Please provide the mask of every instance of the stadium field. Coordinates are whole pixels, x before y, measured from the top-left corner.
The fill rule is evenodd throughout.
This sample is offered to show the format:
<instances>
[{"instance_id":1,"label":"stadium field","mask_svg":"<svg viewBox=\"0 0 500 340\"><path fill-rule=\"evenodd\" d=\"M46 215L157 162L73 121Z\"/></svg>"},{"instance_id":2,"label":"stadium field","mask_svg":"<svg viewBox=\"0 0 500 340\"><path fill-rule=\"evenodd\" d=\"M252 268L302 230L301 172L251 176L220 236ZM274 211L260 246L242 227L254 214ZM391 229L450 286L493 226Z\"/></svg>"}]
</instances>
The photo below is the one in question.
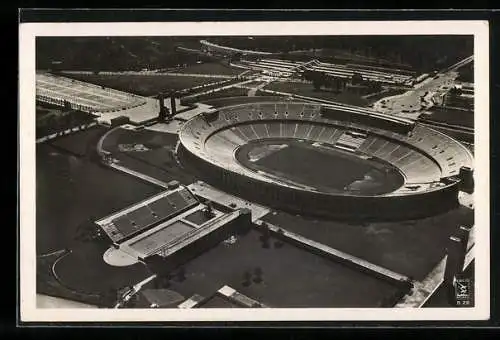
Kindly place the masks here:
<instances>
[{"instance_id":1,"label":"stadium field","mask_svg":"<svg viewBox=\"0 0 500 340\"><path fill-rule=\"evenodd\" d=\"M376 307L385 299L399 292L399 288L368 275L286 243L280 243L272 237L268 242L268 247L264 246L259 231L251 230L247 235L237 237L236 243L230 244L222 243L184 265L186 279L179 283L172 279L170 288L185 296L191 296L195 293L206 297L210 296L225 284L248 296L272 307ZM262 282L255 281L255 269L261 269ZM245 279L245 271L250 273L250 280Z\"/></svg>"},{"instance_id":2,"label":"stadium field","mask_svg":"<svg viewBox=\"0 0 500 340\"><path fill-rule=\"evenodd\" d=\"M323 90L315 91L313 85L311 84L288 82L273 82L268 85L263 89L269 90L290 93L296 94L304 96L317 98L329 100L342 103L360 106L366 106L369 102L358 95L351 93L345 92L339 93L335 93L331 91Z\"/></svg>"},{"instance_id":3,"label":"stadium field","mask_svg":"<svg viewBox=\"0 0 500 340\"><path fill-rule=\"evenodd\" d=\"M161 191L161 189L123 174L106 168L99 164L94 163L85 157L78 157L63 151L48 144L38 144L36 152L36 183L37 207L36 211L37 243L37 254L43 254L70 246L78 226L93 217L97 219ZM68 136L66 142L71 148L72 136ZM74 140L77 144L86 142L78 137Z\"/></svg>"},{"instance_id":4,"label":"stadium field","mask_svg":"<svg viewBox=\"0 0 500 340\"><path fill-rule=\"evenodd\" d=\"M80 75L71 75L71 77L80 80L111 88L144 96L148 96L157 95L159 91L180 90L206 84L221 81L221 78L182 76L158 75L126 75L128 74L112 75L78 74Z\"/></svg>"},{"instance_id":5,"label":"stadium field","mask_svg":"<svg viewBox=\"0 0 500 340\"><path fill-rule=\"evenodd\" d=\"M418 220L398 222L385 222L369 223L330 221L302 216L291 215L284 212L277 212L266 215L263 219L268 222L345 252L364 259L370 262L419 280L423 279L445 255L445 249L449 236L456 232L460 225L474 225L474 211L464 207L460 207L443 214Z\"/></svg>"},{"instance_id":6,"label":"stadium field","mask_svg":"<svg viewBox=\"0 0 500 340\"><path fill-rule=\"evenodd\" d=\"M353 155L331 149L319 149L306 142L287 141L288 146L277 151L270 153L254 162L245 161L244 165L264 172L302 184L326 191L344 192L351 183L360 180L364 181L361 193L366 194L378 194L392 191L403 184L401 176L394 172L386 172L375 167L373 162L361 159ZM248 157L248 152L255 150L255 142L242 147L237 154L237 158Z\"/></svg>"}]
</instances>

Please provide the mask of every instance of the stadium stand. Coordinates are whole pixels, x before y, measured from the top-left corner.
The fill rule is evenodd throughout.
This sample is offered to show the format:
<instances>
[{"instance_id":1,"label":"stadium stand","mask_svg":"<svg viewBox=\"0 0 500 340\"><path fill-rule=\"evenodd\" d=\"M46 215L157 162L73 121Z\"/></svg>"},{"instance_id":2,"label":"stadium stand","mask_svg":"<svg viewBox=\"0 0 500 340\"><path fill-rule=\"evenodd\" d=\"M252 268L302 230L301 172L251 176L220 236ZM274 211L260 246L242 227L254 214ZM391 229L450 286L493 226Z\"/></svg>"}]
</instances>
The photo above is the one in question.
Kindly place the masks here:
<instances>
[{"instance_id":1,"label":"stadium stand","mask_svg":"<svg viewBox=\"0 0 500 340\"><path fill-rule=\"evenodd\" d=\"M88 112L106 112L134 108L146 104L146 100L142 97L108 88L103 87L48 73L36 73L36 99L46 103L62 106L68 101L72 108Z\"/></svg>"},{"instance_id":2,"label":"stadium stand","mask_svg":"<svg viewBox=\"0 0 500 340\"><path fill-rule=\"evenodd\" d=\"M114 243L120 243L131 238L135 235L151 228L168 219L185 211L198 203L197 199L185 188L166 193L161 194L111 215L97 222L103 229Z\"/></svg>"},{"instance_id":3,"label":"stadium stand","mask_svg":"<svg viewBox=\"0 0 500 340\"><path fill-rule=\"evenodd\" d=\"M411 185L411 192L422 192L431 190L444 178L457 176L461 166L472 167L472 156L466 148L451 138L441 133L410 121L373 112L368 110L346 106L332 107L306 103L265 103L245 104L221 108L210 121L199 116L187 122L180 132L180 140L185 149L211 164L224 168L228 171L261 181L276 183L277 179L249 170L237 161L234 154L240 146L257 140L289 138L307 140L314 143L321 143L339 147L389 163L398 168L405 178L405 184L400 189L384 195L394 196L407 194ZM290 182L281 181L279 185L294 187Z\"/></svg>"},{"instance_id":4,"label":"stadium stand","mask_svg":"<svg viewBox=\"0 0 500 340\"><path fill-rule=\"evenodd\" d=\"M350 65L333 64L321 62L315 59L305 63L287 60L273 59L264 57L256 61L243 59L236 63L237 66L259 71L272 76L281 77L289 77L295 73L300 74L306 70L319 72L339 78L350 79L356 73L360 74L364 80L373 81L391 85L409 85L413 84L414 80L413 76L407 74L407 72L400 73L376 70L368 66L348 64Z\"/></svg>"}]
</instances>

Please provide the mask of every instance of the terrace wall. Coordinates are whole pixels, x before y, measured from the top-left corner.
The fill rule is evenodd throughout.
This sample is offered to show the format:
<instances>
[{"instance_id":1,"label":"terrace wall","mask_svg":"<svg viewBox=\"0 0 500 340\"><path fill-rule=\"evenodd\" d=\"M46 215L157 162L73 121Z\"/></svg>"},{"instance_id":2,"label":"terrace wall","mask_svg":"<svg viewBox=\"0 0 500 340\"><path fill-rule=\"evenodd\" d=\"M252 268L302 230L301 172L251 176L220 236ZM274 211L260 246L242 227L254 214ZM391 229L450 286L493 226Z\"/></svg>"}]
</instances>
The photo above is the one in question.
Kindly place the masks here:
<instances>
[{"instance_id":1,"label":"terrace wall","mask_svg":"<svg viewBox=\"0 0 500 340\"><path fill-rule=\"evenodd\" d=\"M184 162L213 184L221 187L244 198L281 209L300 213L337 218L341 219L345 218L363 220L379 219L388 220L408 219L419 218L446 211L458 205L459 181L450 180L445 186L424 192L398 195L376 196L358 196L337 194L330 194L312 191L300 190L258 180L224 169L200 158L185 148L181 144L179 148L179 155Z\"/></svg>"},{"instance_id":2,"label":"terrace wall","mask_svg":"<svg viewBox=\"0 0 500 340\"><path fill-rule=\"evenodd\" d=\"M387 119L377 119L367 114L355 113L347 111L338 110L322 107L321 109L321 113L323 117L329 119L346 121L350 122L374 127L385 130L389 130L401 134L405 134L411 131L414 125Z\"/></svg>"},{"instance_id":3,"label":"terrace wall","mask_svg":"<svg viewBox=\"0 0 500 340\"><path fill-rule=\"evenodd\" d=\"M244 234L249 231L252 225L251 214L248 212L241 211L240 214L233 219L203 237L201 237L185 246L181 249L169 255L162 260L165 267L164 269L166 272L173 270L215 246L232 235ZM149 259L154 257L158 258L158 255L151 255L142 260L147 263L151 260Z\"/></svg>"}]
</instances>

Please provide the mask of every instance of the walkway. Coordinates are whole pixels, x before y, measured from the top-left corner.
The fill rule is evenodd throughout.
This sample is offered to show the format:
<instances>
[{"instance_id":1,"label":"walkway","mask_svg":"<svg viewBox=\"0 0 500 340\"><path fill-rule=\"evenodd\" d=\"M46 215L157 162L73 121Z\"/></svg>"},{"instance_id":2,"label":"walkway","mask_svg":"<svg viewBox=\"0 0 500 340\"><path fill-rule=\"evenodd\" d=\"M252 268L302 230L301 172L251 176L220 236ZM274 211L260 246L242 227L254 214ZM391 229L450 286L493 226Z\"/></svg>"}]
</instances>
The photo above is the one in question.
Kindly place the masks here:
<instances>
[{"instance_id":1,"label":"walkway","mask_svg":"<svg viewBox=\"0 0 500 340\"><path fill-rule=\"evenodd\" d=\"M424 280L415 282L410 292L402 298L403 299L394 306L397 308L421 308L435 292L436 292L443 282L446 265L447 256L444 256L442 260L438 264L427 276ZM465 257L464 270L468 268L474 258L474 248L472 244Z\"/></svg>"},{"instance_id":2,"label":"walkway","mask_svg":"<svg viewBox=\"0 0 500 340\"><path fill-rule=\"evenodd\" d=\"M335 249L292 232L285 230L282 228L265 222L266 226L274 233L279 233L290 240L299 243L308 248L311 248L330 257L352 265L363 270L363 271L368 272L384 279L388 279L398 284L411 282L409 278L403 275L394 272L390 270L371 263L367 261L348 254ZM263 221L257 221L257 226L263 228Z\"/></svg>"},{"instance_id":3,"label":"walkway","mask_svg":"<svg viewBox=\"0 0 500 340\"><path fill-rule=\"evenodd\" d=\"M55 297L50 296L42 294L36 294L36 307L44 309L65 308L72 308L76 309L89 308L99 308L98 306L82 303L76 301Z\"/></svg>"},{"instance_id":4,"label":"walkway","mask_svg":"<svg viewBox=\"0 0 500 340\"><path fill-rule=\"evenodd\" d=\"M458 75L457 69L473 61L473 56L470 56L442 70L436 74L434 78L428 78L420 83L415 85L414 88L400 95L383 98L373 104L373 108L378 111L383 113L402 116L406 118L417 119L420 115L422 110L426 110L434 106L434 98L447 92L454 84Z\"/></svg>"},{"instance_id":5,"label":"walkway","mask_svg":"<svg viewBox=\"0 0 500 340\"><path fill-rule=\"evenodd\" d=\"M148 76L178 76L207 78L211 78L230 79L236 77L233 75L208 74L190 73L168 72L146 71L122 71L118 72L110 71L102 71L97 74L100 75L125 75ZM71 75L69 74L80 75L95 75L95 73L90 71L63 71L60 73Z\"/></svg>"}]
</instances>

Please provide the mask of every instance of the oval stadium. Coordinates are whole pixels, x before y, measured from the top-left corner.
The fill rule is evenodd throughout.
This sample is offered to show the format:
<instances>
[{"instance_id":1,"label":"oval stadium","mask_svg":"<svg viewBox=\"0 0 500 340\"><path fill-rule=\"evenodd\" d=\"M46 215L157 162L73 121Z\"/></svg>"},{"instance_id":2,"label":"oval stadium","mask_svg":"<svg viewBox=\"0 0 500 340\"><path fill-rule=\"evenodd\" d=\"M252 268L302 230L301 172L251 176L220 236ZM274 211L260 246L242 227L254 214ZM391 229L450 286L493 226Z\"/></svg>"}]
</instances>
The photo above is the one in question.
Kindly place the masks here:
<instances>
[{"instance_id":1,"label":"oval stadium","mask_svg":"<svg viewBox=\"0 0 500 340\"><path fill-rule=\"evenodd\" d=\"M485 226L477 216L474 174L481 171L473 153L483 147L476 143L475 97L473 37L358 37L354 36L254 37L177 37L43 38L37 40L36 101L36 208L36 292L41 304L63 304L85 308L161 308L184 309L227 308L300 308L367 308L419 308L477 306L475 296L455 296L457 279L477 279L476 254ZM368 54L360 59L360 46Z\"/></svg>"},{"instance_id":2,"label":"oval stadium","mask_svg":"<svg viewBox=\"0 0 500 340\"><path fill-rule=\"evenodd\" d=\"M230 106L194 117L183 126L179 134L181 158L198 170L207 181L217 182L234 191L275 206L321 215L332 215L336 217L383 218L416 217L448 209L457 204L457 196L460 183L460 169L472 170L473 158L469 150L449 136L427 127L408 120L353 107L290 102L282 103L263 102ZM312 203L304 206L303 201Z\"/></svg>"}]
</instances>

